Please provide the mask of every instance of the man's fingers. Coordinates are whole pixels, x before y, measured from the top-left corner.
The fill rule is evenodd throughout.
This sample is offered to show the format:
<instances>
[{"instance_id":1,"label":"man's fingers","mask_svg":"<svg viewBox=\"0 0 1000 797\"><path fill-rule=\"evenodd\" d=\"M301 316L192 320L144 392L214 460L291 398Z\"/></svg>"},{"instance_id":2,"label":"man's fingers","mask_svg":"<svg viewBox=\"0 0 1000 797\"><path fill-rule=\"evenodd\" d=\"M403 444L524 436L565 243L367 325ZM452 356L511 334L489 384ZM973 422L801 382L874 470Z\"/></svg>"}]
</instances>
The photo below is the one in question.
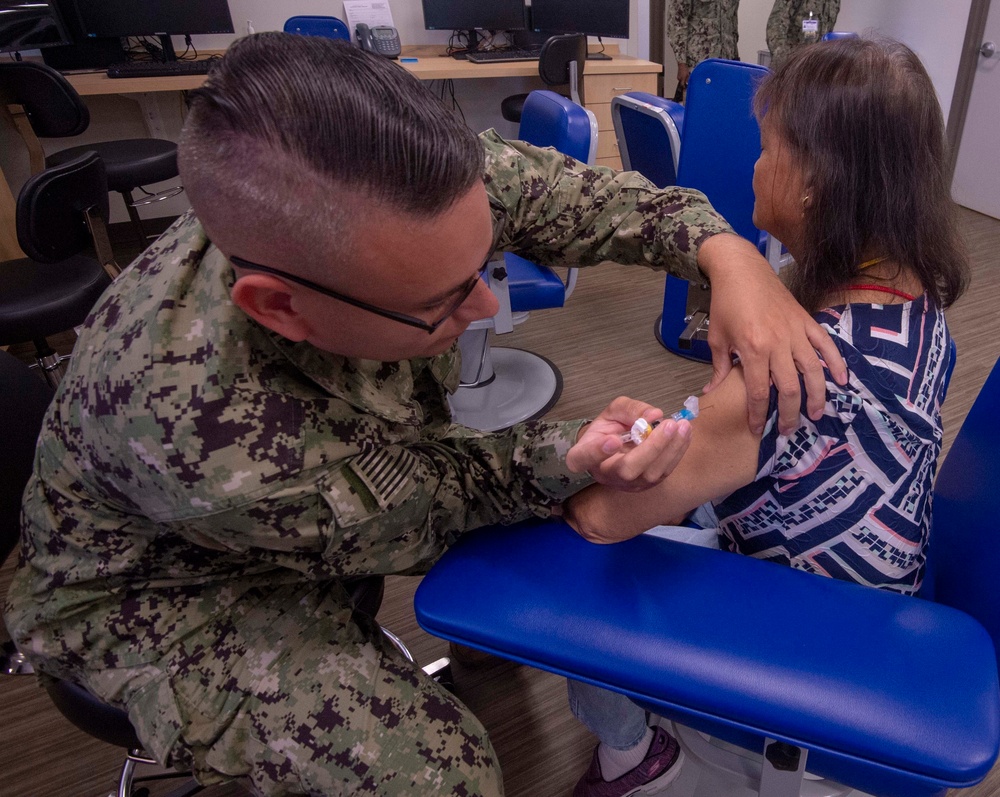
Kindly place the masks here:
<instances>
[{"instance_id":1,"label":"man's fingers","mask_svg":"<svg viewBox=\"0 0 1000 797\"><path fill-rule=\"evenodd\" d=\"M835 381L839 384L846 385L848 380L848 375L846 363L830 334L814 322L807 326L806 333L810 343L825 363Z\"/></svg>"},{"instance_id":2,"label":"man's fingers","mask_svg":"<svg viewBox=\"0 0 1000 797\"><path fill-rule=\"evenodd\" d=\"M621 450L625 444L611 435L603 435L591 434L586 436L574 445L567 454L566 462L570 471L576 473L593 472L600 467L603 462Z\"/></svg>"},{"instance_id":3,"label":"man's fingers","mask_svg":"<svg viewBox=\"0 0 1000 797\"><path fill-rule=\"evenodd\" d=\"M767 416L770 394L771 376L766 364L757 358L743 361L744 379L747 391L747 416L749 429L756 434L762 434Z\"/></svg>"},{"instance_id":4,"label":"man's fingers","mask_svg":"<svg viewBox=\"0 0 1000 797\"><path fill-rule=\"evenodd\" d=\"M620 452L602 461L592 473L598 481L624 491L641 491L659 483L674 470L690 444L691 430L690 423L667 420L657 426L647 439L637 446L626 445Z\"/></svg>"},{"instance_id":5,"label":"man's fingers","mask_svg":"<svg viewBox=\"0 0 1000 797\"><path fill-rule=\"evenodd\" d=\"M708 393L724 381L724 380L733 367L732 361L728 347L724 344L714 344L710 339L709 343L712 355L712 362L713 374L711 380L703 389L703 393Z\"/></svg>"},{"instance_id":6,"label":"man's fingers","mask_svg":"<svg viewBox=\"0 0 1000 797\"><path fill-rule=\"evenodd\" d=\"M807 410L809 418L816 420L822 416L826 401L826 379L822 364L813 349L809 349L802 357L795 355L795 362L798 370L802 375L807 397Z\"/></svg>"}]
</instances>

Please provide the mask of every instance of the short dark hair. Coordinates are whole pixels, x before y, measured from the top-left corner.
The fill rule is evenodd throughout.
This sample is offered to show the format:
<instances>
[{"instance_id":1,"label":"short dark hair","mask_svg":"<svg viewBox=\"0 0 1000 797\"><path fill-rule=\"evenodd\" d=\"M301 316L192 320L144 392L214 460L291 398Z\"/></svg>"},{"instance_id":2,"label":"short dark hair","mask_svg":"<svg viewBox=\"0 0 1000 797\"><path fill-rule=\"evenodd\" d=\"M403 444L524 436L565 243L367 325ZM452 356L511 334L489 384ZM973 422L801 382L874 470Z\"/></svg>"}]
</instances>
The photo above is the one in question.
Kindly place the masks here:
<instances>
[{"instance_id":1,"label":"short dark hair","mask_svg":"<svg viewBox=\"0 0 1000 797\"><path fill-rule=\"evenodd\" d=\"M290 234L305 233L307 224L322 222L327 229L357 212L347 208L325 208L325 215L307 221L309 202L289 197L297 193L310 194L312 202L334 192L337 196L370 201L422 217L441 214L483 178L484 154L477 136L416 79L397 64L339 40L268 31L238 39L210 72L204 85L189 94L190 106L179 149L182 177L195 188L190 193L196 212L219 201L250 204L255 211L286 225Z\"/></svg>"},{"instance_id":2,"label":"short dark hair","mask_svg":"<svg viewBox=\"0 0 1000 797\"><path fill-rule=\"evenodd\" d=\"M755 114L791 146L805 169L810 198L805 209L803 255L790 274L790 287L800 303L812 312L822 308L825 298L861 275L858 266L865 257L886 256L915 273L932 299L945 308L959 297L968 283L968 262L956 224L954 204L950 196L947 151L942 115L931 81L918 57L906 46L893 40L856 38L825 42L795 49L760 85L754 101Z\"/></svg>"}]
</instances>

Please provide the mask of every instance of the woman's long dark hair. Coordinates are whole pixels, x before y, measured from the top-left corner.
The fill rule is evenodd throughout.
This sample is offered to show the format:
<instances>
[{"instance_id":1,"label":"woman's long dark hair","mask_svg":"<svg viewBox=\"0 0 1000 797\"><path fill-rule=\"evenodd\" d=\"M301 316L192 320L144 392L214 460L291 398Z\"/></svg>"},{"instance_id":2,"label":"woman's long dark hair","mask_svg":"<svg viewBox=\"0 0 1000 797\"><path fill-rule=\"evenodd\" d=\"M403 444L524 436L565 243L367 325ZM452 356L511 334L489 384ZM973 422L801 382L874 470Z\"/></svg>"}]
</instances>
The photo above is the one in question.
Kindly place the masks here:
<instances>
[{"instance_id":1,"label":"woman's long dark hair","mask_svg":"<svg viewBox=\"0 0 1000 797\"><path fill-rule=\"evenodd\" d=\"M846 39L797 48L762 83L754 100L754 112L761 123L768 123L804 166L809 199L805 207L805 227L800 258L790 275L790 289L802 305L814 313L824 306L827 297L860 277L859 264L866 258L885 256L914 272L933 301L946 308L960 296L968 283L968 262L956 225L954 204L950 196L943 120L932 84L918 57L906 46L891 40Z\"/></svg>"}]
</instances>

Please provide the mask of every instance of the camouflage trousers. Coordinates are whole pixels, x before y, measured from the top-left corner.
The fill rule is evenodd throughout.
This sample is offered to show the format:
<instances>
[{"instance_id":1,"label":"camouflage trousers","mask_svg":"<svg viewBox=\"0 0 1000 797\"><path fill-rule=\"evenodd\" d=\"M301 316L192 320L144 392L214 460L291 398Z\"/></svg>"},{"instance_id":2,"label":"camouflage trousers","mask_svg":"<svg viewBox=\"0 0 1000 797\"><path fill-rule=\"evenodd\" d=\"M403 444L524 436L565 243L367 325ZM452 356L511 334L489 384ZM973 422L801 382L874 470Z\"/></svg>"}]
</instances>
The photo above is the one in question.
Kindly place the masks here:
<instances>
[{"instance_id":1,"label":"camouflage trousers","mask_svg":"<svg viewBox=\"0 0 1000 797\"><path fill-rule=\"evenodd\" d=\"M409 662L383 637L374 621L351 610L318 589L304 594L299 590L259 602L245 601L234 615L212 623L196 636L186 638L154 666L87 672L85 685L104 699L126 707L141 740L158 759L192 772L204 785L240 778L257 794L266 797L301 795L456 795L495 797L503 793L501 775L494 751L482 726L463 705ZM286 600L276 612L275 599Z\"/></svg>"}]
</instances>

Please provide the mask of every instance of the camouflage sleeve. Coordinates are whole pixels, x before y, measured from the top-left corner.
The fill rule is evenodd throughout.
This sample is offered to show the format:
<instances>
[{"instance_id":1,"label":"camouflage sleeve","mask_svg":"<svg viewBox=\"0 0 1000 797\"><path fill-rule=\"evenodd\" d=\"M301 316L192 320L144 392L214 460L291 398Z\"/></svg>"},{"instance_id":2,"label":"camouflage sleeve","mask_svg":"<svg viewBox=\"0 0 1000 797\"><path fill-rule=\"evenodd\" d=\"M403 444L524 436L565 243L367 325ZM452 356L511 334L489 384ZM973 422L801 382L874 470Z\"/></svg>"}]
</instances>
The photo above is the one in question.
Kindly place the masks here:
<instances>
[{"instance_id":1,"label":"camouflage sleeve","mask_svg":"<svg viewBox=\"0 0 1000 797\"><path fill-rule=\"evenodd\" d=\"M667 11L666 28L666 34L671 48L678 63L689 63L688 43L690 4L691 0L670 0Z\"/></svg>"},{"instance_id":2,"label":"camouflage sleeve","mask_svg":"<svg viewBox=\"0 0 1000 797\"><path fill-rule=\"evenodd\" d=\"M256 500L224 512L187 520L177 531L201 545L249 554L261 562L277 562L296 569L316 568L315 556L323 560L317 576L424 572L465 531L495 523L510 523L551 513L552 507L593 481L588 475L574 476L565 468L565 456L585 420L565 422L528 422L503 433L484 433L454 425L445 438L406 445L387 445L302 474L299 480Z\"/></svg>"},{"instance_id":3,"label":"camouflage sleeve","mask_svg":"<svg viewBox=\"0 0 1000 797\"><path fill-rule=\"evenodd\" d=\"M624 264L640 264L663 269L687 279L703 278L697 267L698 246L713 235L733 231L721 216L715 212L701 192L676 186L659 189L636 172L618 172L602 166L589 167L550 148L540 149L519 141L507 142L491 129L481 135L486 153L486 189L503 203L512 221L503 246L544 265L587 266L608 260Z\"/></svg>"},{"instance_id":4,"label":"camouflage sleeve","mask_svg":"<svg viewBox=\"0 0 1000 797\"><path fill-rule=\"evenodd\" d=\"M836 29L836 22L839 15L841 0L825 0L820 15L820 35L821 37Z\"/></svg>"}]
</instances>

